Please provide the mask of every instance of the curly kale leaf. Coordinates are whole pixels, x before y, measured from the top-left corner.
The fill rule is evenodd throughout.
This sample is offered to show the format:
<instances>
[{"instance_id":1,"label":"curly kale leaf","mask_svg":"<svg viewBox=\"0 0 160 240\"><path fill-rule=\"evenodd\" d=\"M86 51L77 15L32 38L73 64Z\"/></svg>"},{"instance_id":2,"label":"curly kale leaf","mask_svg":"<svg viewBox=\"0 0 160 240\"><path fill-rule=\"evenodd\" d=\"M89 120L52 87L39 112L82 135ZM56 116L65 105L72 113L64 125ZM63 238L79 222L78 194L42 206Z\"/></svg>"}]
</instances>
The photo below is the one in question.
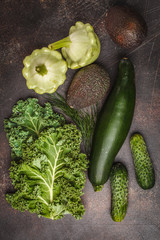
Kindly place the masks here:
<instances>
[{"instance_id":1,"label":"curly kale leaf","mask_svg":"<svg viewBox=\"0 0 160 240\"><path fill-rule=\"evenodd\" d=\"M85 175L84 171L87 169L88 161L85 154L81 153L80 154L81 134L74 124L67 124L62 127L52 128L42 131L38 138L34 141L32 145L28 144L24 147L22 157L18 162L14 160L12 161L12 165L10 169L10 175L14 186L17 192L6 195L6 198L13 208L23 211L27 210L32 213L36 213L41 216L56 220L61 218L66 214L70 214L79 220L83 215L85 211L84 207L81 201L81 197L83 194L83 190L85 182Z\"/></svg>"},{"instance_id":2,"label":"curly kale leaf","mask_svg":"<svg viewBox=\"0 0 160 240\"><path fill-rule=\"evenodd\" d=\"M46 103L44 108L38 104L38 99L34 98L28 98L27 100L23 101L24 100L19 100L15 106L14 106L12 111L12 115L9 119L5 119L4 121L4 125L5 131L9 140L10 145L12 149L12 158L18 158L22 157L22 145L27 142L30 144L39 136L40 132L51 127L57 127L62 126L65 122L64 117L53 112L52 107L50 103Z\"/></svg>"}]
</instances>

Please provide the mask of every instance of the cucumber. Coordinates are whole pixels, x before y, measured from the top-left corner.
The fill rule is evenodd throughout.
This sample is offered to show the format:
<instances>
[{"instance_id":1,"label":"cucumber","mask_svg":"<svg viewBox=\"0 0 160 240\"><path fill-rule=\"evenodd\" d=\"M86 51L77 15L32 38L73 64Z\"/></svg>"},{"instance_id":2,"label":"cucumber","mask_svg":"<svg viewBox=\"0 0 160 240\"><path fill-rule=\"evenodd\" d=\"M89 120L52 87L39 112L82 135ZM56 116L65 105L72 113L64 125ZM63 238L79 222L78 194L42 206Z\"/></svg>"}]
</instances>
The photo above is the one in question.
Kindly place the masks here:
<instances>
[{"instance_id":1,"label":"cucumber","mask_svg":"<svg viewBox=\"0 0 160 240\"><path fill-rule=\"evenodd\" d=\"M140 133L137 133L133 134L130 140L130 145L134 163L135 169L136 178L138 183L141 188L145 189L149 189L153 187L155 183L155 177L154 170L151 159L150 158L145 140L144 139Z\"/></svg>"},{"instance_id":2,"label":"cucumber","mask_svg":"<svg viewBox=\"0 0 160 240\"><path fill-rule=\"evenodd\" d=\"M112 219L116 222L121 222L124 218L126 214L127 210L128 202L128 173L126 167L121 163L115 163L112 168L111 171L110 176L111 194L112 194L111 201L111 215Z\"/></svg>"},{"instance_id":3,"label":"cucumber","mask_svg":"<svg viewBox=\"0 0 160 240\"><path fill-rule=\"evenodd\" d=\"M105 103L104 104L97 120L95 129L93 139L90 157L90 162L89 169L88 173L89 179L93 186L95 191L101 190L104 183L108 180L110 172L113 162L125 139L129 131L133 116L134 112L135 102L135 91L134 72L134 68L132 64L127 58L121 60L119 64L119 68L117 80Z\"/></svg>"}]
</instances>

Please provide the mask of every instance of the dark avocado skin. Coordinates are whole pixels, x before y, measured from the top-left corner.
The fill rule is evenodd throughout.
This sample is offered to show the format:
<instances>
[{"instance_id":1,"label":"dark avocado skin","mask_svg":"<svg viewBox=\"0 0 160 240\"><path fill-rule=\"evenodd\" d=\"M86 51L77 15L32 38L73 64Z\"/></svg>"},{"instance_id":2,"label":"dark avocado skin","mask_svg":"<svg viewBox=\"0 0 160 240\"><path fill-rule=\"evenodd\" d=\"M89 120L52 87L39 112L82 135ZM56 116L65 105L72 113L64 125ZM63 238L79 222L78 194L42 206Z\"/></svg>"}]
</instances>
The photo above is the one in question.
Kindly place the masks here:
<instances>
[{"instance_id":1,"label":"dark avocado skin","mask_svg":"<svg viewBox=\"0 0 160 240\"><path fill-rule=\"evenodd\" d=\"M146 23L142 17L142 16L138 14L135 10L128 6L120 6L116 5L118 6L114 6L109 9L106 15L105 21L105 25L109 35L114 42L124 48L131 49L129 48L134 48L138 46L143 42L146 37L147 33L147 27Z\"/></svg>"},{"instance_id":2,"label":"dark avocado skin","mask_svg":"<svg viewBox=\"0 0 160 240\"><path fill-rule=\"evenodd\" d=\"M131 62L127 59L122 59L120 62L117 80L108 97L98 117L94 133L91 152L90 159L90 164L88 173L89 179L93 186L97 186L102 185L108 180L113 162L125 139L129 131L133 116L134 112L135 100L135 93L134 72L134 68Z\"/></svg>"},{"instance_id":3,"label":"dark avocado skin","mask_svg":"<svg viewBox=\"0 0 160 240\"><path fill-rule=\"evenodd\" d=\"M101 66L96 64L92 64L80 69L75 75L69 87L67 94L67 101L68 105L76 109L81 109L89 106L95 104L101 100L105 99L110 87L110 79L108 74L105 69Z\"/></svg>"}]
</instances>

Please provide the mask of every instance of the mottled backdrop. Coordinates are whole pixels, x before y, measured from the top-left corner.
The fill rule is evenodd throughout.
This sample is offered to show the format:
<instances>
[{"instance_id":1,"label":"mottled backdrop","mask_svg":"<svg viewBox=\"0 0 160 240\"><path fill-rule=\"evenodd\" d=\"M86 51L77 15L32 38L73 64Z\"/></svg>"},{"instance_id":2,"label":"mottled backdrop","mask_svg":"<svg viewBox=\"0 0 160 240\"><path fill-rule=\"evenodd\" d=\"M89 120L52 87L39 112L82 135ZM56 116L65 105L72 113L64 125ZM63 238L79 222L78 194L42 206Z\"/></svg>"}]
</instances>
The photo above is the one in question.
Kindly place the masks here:
<instances>
[{"instance_id":1,"label":"mottled backdrop","mask_svg":"<svg viewBox=\"0 0 160 240\"><path fill-rule=\"evenodd\" d=\"M51 0L0 0L0 7L0 117L0 240L7 240L93 240L160 240L160 234L160 124L160 10L160 1L156 0L129 0L120 2L126 2L133 6L146 20L148 27L148 35L144 43L139 47L133 50L127 51L116 46L110 39L104 27L104 16L110 3L117 1L97 0L61 0L57 1ZM43 218L39 218L35 215L26 212L22 213L11 208L7 203L5 199L5 193L13 188L9 176L9 167L11 162L10 149L3 128L3 119L10 116L12 107L19 98L25 99L30 96L36 96L42 102L42 96L35 94L33 90L28 90L21 72L23 66L22 62L25 56L30 54L34 49L43 47L66 36L70 27L78 20L92 24L101 42L101 53L97 62L104 66L109 73L113 85L117 70L118 62L122 56L128 56L132 61L135 67L137 95L135 112L132 126L126 140L117 156L115 161L122 161L127 167L129 174L129 202L127 214L124 220L120 223L113 222L110 216L110 208L111 198L109 180L105 185L103 190L95 194L92 187L87 177L83 198L82 198L86 209L86 213L82 220L76 221L72 216L66 216L61 220L54 221ZM129 147L129 137L135 131L140 131L144 136L149 147L149 151L152 158L156 174L156 183L153 189L145 191L140 188L136 182L131 155ZM64 96L75 71L68 70L67 75L67 81L57 90Z\"/></svg>"}]
</instances>

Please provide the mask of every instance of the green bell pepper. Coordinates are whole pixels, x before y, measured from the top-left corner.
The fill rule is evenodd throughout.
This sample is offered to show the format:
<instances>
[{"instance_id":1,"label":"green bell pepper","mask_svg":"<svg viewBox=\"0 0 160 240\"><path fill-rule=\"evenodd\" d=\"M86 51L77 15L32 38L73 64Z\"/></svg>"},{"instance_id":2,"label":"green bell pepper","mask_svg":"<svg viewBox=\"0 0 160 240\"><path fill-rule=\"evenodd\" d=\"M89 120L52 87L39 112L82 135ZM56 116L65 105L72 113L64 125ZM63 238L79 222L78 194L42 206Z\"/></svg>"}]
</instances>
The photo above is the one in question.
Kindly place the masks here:
<instances>
[{"instance_id":1,"label":"green bell pepper","mask_svg":"<svg viewBox=\"0 0 160 240\"><path fill-rule=\"evenodd\" d=\"M77 21L75 25L71 27L69 32L69 36L61 40L56 42L49 45L49 49L55 50L61 48L62 48L62 53L67 62L69 68L73 69L77 69L78 68L83 67L92 63L98 58L100 51L100 42L93 28L89 23L85 24L81 22Z\"/></svg>"},{"instance_id":2,"label":"green bell pepper","mask_svg":"<svg viewBox=\"0 0 160 240\"><path fill-rule=\"evenodd\" d=\"M57 51L54 51L49 49L45 47L41 48L43 49L38 49L34 50L30 56L26 56L24 60L23 61L24 67L22 71L23 76L26 80L27 87L30 89L34 89L38 94L48 93L52 93L55 92L60 85L63 84L66 78L67 64L62 58L62 54Z\"/></svg>"}]
</instances>

